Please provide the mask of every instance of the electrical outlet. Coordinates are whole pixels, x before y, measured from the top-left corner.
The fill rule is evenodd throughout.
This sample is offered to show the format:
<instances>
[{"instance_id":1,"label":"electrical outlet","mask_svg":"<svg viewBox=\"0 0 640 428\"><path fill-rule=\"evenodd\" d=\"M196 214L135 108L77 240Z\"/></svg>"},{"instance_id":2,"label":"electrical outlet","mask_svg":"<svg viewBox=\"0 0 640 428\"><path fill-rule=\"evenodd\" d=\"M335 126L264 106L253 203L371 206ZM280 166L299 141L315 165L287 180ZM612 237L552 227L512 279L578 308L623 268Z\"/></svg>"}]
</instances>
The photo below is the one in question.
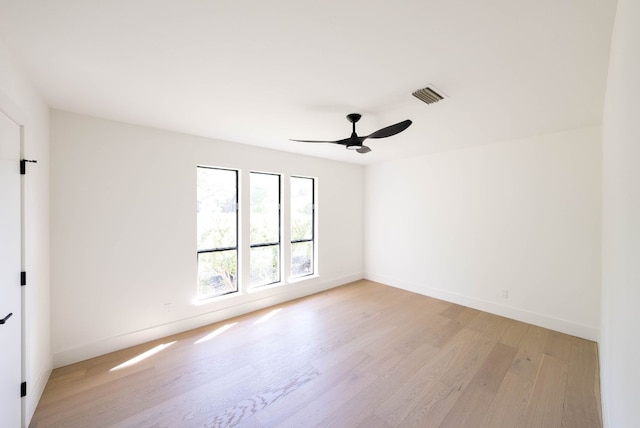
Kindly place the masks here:
<instances>
[{"instance_id":1,"label":"electrical outlet","mask_svg":"<svg viewBox=\"0 0 640 428\"><path fill-rule=\"evenodd\" d=\"M170 303L165 303L164 306L166 312L172 312L172 305L174 304Z\"/></svg>"},{"instance_id":2,"label":"electrical outlet","mask_svg":"<svg viewBox=\"0 0 640 428\"><path fill-rule=\"evenodd\" d=\"M509 297L509 291L505 289L503 289L501 294L503 299L508 299Z\"/></svg>"}]
</instances>

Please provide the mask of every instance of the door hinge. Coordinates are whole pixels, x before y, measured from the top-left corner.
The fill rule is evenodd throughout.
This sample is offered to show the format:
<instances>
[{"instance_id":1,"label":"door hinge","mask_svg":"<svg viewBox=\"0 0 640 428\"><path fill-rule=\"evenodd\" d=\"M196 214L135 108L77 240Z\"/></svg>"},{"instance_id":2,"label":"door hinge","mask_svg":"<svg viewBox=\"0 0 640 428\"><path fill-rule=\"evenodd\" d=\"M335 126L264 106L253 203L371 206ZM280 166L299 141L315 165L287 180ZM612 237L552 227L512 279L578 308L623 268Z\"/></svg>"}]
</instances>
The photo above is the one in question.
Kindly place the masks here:
<instances>
[{"instance_id":1,"label":"door hinge","mask_svg":"<svg viewBox=\"0 0 640 428\"><path fill-rule=\"evenodd\" d=\"M26 382L22 382L21 387L21 397L25 397L27 394L27 384Z\"/></svg>"},{"instance_id":2,"label":"door hinge","mask_svg":"<svg viewBox=\"0 0 640 428\"><path fill-rule=\"evenodd\" d=\"M23 159L21 160L20 161L20 173L21 175L25 175L26 173L26 164L27 162L32 163L37 163L37 161L35 160L31 160Z\"/></svg>"},{"instance_id":3,"label":"door hinge","mask_svg":"<svg viewBox=\"0 0 640 428\"><path fill-rule=\"evenodd\" d=\"M27 272L23 271L21 273L21 278L20 285L22 286L26 286L27 282L26 277L26 273Z\"/></svg>"}]
</instances>

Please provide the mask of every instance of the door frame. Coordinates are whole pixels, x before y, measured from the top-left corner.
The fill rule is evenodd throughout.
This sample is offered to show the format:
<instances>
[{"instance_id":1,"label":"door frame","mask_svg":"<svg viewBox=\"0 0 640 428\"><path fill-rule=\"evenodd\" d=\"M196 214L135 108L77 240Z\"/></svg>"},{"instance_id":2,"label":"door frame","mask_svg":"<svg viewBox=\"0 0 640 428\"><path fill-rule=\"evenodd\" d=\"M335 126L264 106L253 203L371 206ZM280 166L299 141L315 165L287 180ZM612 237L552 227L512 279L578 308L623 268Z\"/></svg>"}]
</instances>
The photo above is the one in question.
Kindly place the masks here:
<instances>
[{"instance_id":1,"label":"door frame","mask_svg":"<svg viewBox=\"0 0 640 428\"><path fill-rule=\"evenodd\" d=\"M0 90L0 111L18 125L20 138L20 150L19 155L20 159L24 159L25 150L25 137L26 117L20 108L8 97ZM26 340L26 292L25 287L21 287L20 297L21 313L21 318L20 322L21 328L21 381L26 383L27 377L27 370L26 357L27 353ZM25 175L20 175L20 240L20 265L21 271L25 271L26 260L25 251ZM25 427L26 417L26 401L24 396L20 399L21 405L21 425ZM15 168L19 168L18 164Z\"/></svg>"}]
</instances>

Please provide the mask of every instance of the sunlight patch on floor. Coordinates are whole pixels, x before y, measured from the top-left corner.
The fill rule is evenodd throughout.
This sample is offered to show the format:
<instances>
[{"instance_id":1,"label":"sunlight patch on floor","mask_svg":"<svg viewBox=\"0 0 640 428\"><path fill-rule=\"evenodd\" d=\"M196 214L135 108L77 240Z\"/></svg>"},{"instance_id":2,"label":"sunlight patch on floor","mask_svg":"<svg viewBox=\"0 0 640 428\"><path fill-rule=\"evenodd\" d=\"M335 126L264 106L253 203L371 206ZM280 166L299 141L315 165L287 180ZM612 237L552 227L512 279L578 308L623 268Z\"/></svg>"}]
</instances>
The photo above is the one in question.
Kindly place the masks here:
<instances>
[{"instance_id":1,"label":"sunlight patch on floor","mask_svg":"<svg viewBox=\"0 0 640 428\"><path fill-rule=\"evenodd\" d=\"M268 320L274 316L284 308L277 308L279 309L275 309L266 314L258 320L253 323L253 325L259 324L264 322Z\"/></svg>"},{"instance_id":2,"label":"sunlight patch on floor","mask_svg":"<svg viewBox=\"0 0 640 428\"><path fill-rule=\"evenodd\" d=\"M110 371L116 371L136 364L152 356L174 344L177 341L175 341L164 344L161 344L149 350L144 352L129 360L124 362L117 366L113 367Z\"/></svg>"},{"instance_id":3,"label":"sunlight patch on floor","mask_svg":"<svg viewBox=\"0 0 640 428\"><path fill-rule=\"evenodd\" d=\"M228 324L227 324L217 329L203 337L197 340L194 344L199 344L210 340L224 332L228 330L232 327L238 323L236 322Z\"/></svg>"}]
</instances>

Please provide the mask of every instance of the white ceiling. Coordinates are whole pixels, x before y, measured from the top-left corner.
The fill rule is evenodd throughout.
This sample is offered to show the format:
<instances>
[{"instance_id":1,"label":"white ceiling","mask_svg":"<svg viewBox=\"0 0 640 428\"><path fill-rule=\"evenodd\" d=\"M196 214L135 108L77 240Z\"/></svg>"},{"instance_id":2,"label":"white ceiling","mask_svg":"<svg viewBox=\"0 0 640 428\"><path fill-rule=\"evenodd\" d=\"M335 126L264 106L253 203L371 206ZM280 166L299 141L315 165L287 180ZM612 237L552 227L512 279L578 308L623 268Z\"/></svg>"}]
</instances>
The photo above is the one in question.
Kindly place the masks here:
<instances>
[{"instance_id":1,"label":"white ceiling","mask_svg":"<svg viewBox=\"0 0 640 428\"><path fill-rule=\"evenodd\" d=\"M611 32L616 0L296 0L0 0L0 35L51 107L105 118L208 137L363 164L389 159L601 124ZM344 117L353 111L364 115L357 128L360 136L408 118L415 123L406 131L388 139L370 140L371 153L362 155L335 145L293 143L287 139L339 139L349 137L350 125ZM443 101L429 106L410 94L430 83L449 97Z\"/></svg>"}]
</instances>

